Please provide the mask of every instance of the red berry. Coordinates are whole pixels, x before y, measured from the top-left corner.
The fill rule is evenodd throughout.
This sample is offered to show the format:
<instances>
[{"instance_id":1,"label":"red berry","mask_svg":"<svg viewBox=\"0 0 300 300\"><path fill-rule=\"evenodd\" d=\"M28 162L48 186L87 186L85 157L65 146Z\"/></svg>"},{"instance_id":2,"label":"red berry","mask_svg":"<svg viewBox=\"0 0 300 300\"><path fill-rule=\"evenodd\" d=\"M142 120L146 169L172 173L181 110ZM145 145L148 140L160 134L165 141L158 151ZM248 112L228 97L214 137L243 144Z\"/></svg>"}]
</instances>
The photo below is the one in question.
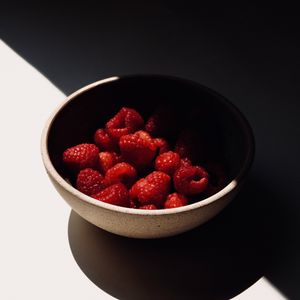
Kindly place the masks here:
<instances>
[{"instance_id":1,"label":"red berry","mask_svg":"<svg viewBox=\"0 0 300 300\"><path fill-rule=\"evenodd\" d=\"M169 132L172 131L174 123L174 119L172 115L170 114L171 108L169 107L160 107L154 114L150 116L145 125L145 130L154 137L160 136L164 136L168 135Z\"/></svg>"},{"instance_id":2,"label":"red berry","mask_svg":"<svg viewBox=\"0 0 300 300\"><path fill-rule=\"evenodd\" d=\"M140 179L133 185L129 191L130 201L130 207L133 208L138 208L140 206L138 201L138 197L139 189L143 184L144 178Z\"/></svg>"},{"instance_id":3,"label":"red berry","mask_svg":"<svg viewBox=\"0 0 300 300\"><path fill-rule=\"evenodd\" d=\"M169 192L171 179L169 175L159 171L154 171L143 179L141 179L134 184L130 191L130 196L132 200L136 200L142 205L153 204L158 207L162 207L165 200Z\"/></svg>"},{"instance_id":4,"label":"red berry","mask_svg":"<svg viewBox=\"0 0 300 300\"><path fill-rule=\"evenodd\" d=\"M147 165L154 159L156 152L157 147L148 133L144 131L139 131L133 134L129 134L121 137L119 144L122 156L124 159L136 167L142 167Z\"/></svg>"},{"instance_id":5,"label":"red berry","mask_svg":"<svg viewBox=\"0 0 300 300\"><path fill-rule=\"evenodd\" d=\"M165 153L165 152L169 151L170 148L168 142L163 138L155 138L154 141L155 144L159 150L159 154Z\"/></svg>"},{"instance_id":6,"label":"red berry","mask_svg":"<svg viewBox=\"0 0 300 300\"><path fill-rule=\"evenodd\" d=\"M96 168L98 164L98 157L99 149L93 144L89 144L85 143L69 148L63 152L63 161L64 163L70 170L77 171L87 168Z\"/></svg>"},{"instance_id":7,"label":"red berry","mask_svg":"<svg viewBox=\"0 0 300 300\"><path fill-rule=\"evenodd\" d=\"M108 134L105 129L99 129L95 132L94 139L95 144L99 147L100 151L116 151L117 149L117 145Z\"/></svg>"},{"instance_id":8,"label":"red berry","mask_svg":"<svg viewBox=\"0 0 300 300\"><path fill-rule=\"evenodd\" d=\"M136 182L131 188L129 191L130 197L130 198L133 202L137 202L135 201L137 200L140 189L141 188L146 184L145 179L146 178L142 178L137 181Z\"/></svg>"},{"instance_id":9,"label":"red berry","mask_svg":"<svg viewBox=\"0 0 300 300\"><path fill-rule=\"evenodd\" d=\"M138 204L137 201L136 201L132 199L130 199L130 202L129 207L132 208L138 209L136 208L138 208Z\"/></svg>"},{"instance_id":10,"label":"red berry","mask_svg":"<svg viewBox=\"0 0 300 300\"><path fill-rule=\"evenodd\" d=\"M179 154L181 158L188 158L188 159L193 161L196 157L196 151L195 146L197 138L196 134L195 133L191 131L185 130L180 134L175 146L175 152Z\"/></svg>"},{"instance_id":11,"label":"red berry","mask_svg":"<svg viewBox=\"0 0 300 300\"><path fill-rule=\"evenodd\" d=\"M100 152L99 155L99 167L100 171L104 174L106 173L108 169L112 168L116 163L120 162L120 157L114 152Z\"/></svg>"},{"instance_id":12,"label":"red berry","mask_svg":"<svg viewBox=\"0 0 300 300\"><path fill-rule=\"evenodd\" d=\"M122 162L115 165L107 171L106 175L105 176L105 183L108 187L109 186L115 183L121 182L127 186L130 187L135 182L137 175L137 173L134 167L133 168L130 164L123 162Z\"/></svg>"},{"instance_id":13,"label":"red berry","mask_svg":"<svg viewBox=\"0 0 300 300\"><path fill-rule=\"evenodd\" d=\"M182 160L181 158L180 166L191 166L192 165L191 161L187 158L183 158Z\"/></svg>"},{"instance_id":14,"label":"red berry","mask_svg":"<svg viewBox=\"0 0 300 300\"><path fill-rule=\"evenodd\" d=\"M227 178L225 169L223 165L219 163L210 163L206 165L207 170L209 171L210 177L210 181L208 186L205 192L206 196L208 197L216 193L221 190L225 186L227 182Z\"/></svg>"},{"instance_id":15,"label":"red berry","mask_svg":"<svg viewBox=\"0 0 300 300\"><path fill-rule=\"evenodd\" d=\"M170 175L174 175L173 174L179 167L181 162L179 154L176 153L172 151L168 151L158 156L155 161L155 168L156 170L164 172Z\"/></svg>"},{"instance_id":16,"label":"red berry","mask_svg":"<svg viewBox=\"0 0 300 300\"><path fill-rule=\"evenodd\" d=\"M167 198L167 199L164 204L164 208L174 208L184 206L188 204L188 202L187 198L183 195L176 193L171 193Z\"/></svg>"},{"instance_id":17,"label":"red berry","mask_svg":"<svg viewBox=\"0 0 300 300\"><path fill-rule=\"evenodd\" d=\"M87 195L90 195L95 194L99 192L105 187L103 181L103 176L97 171L90 168L87 168L80 171L77 177L76 186L77 189L83 193Z\"/></svg>"},{"instance_id":18,"label":"red berry","mask_svg":"<svg viewBox=\"0 0 300 300\"><path fill-rule=\"evenodd\" d=\"M156 136L159 132L159 130L161 126L161 119L159 115L157 114L153 114L148 120L145 125L145 130L150 134L153 136Z\"/></svg>"},{"instance_id":19,"label":"red berry","mask_svg":"<svg viewBox=\"0 0 300 300\"><path fill-rule=\"evenodd\" d=\"M149 205L144 205L138 208L141 209L150 210L154 210L158 208L153 204L147 204Z\"/></svg>"},{"instance_id":20,"label":"red berry","mask_svg":"<svg viewBox=\"0 0 300 300\"><path fill-rule=\"evenodd\" d=\"M96 194L92 195L92 197L100 201L111 204L125 207L129 207L130 204L129 199L129 194L127 189L122 183L118 183L108 187Z\"/></svg>"},{"instance_id":21,"label":"red berry","mask_svg":"<svg viewBox=\"0 0 300 300\"><path fill-rule=\"evenodd\" d=\"M123 107L114 117L107 122L106 127L108 133L111 137L113 140L118 141L123 136L128 134L133 133L142 128L143 128L144 124L143 118L141 116L136 110L129 108Z\"/></svg>"},{"instance_id":22,"label":"red berry","mask_svg":"<svg viewBox=\"0 0 300 300\"><path fill-rule=\"evenodd\" d=\"M192 195L201 193L207 188L208 184L208 174L205 170L204 168L197 166L183 166L176 170L173 176L174 186L177 192L178 192L185 195Z\"/></svg>"}]
</instances>

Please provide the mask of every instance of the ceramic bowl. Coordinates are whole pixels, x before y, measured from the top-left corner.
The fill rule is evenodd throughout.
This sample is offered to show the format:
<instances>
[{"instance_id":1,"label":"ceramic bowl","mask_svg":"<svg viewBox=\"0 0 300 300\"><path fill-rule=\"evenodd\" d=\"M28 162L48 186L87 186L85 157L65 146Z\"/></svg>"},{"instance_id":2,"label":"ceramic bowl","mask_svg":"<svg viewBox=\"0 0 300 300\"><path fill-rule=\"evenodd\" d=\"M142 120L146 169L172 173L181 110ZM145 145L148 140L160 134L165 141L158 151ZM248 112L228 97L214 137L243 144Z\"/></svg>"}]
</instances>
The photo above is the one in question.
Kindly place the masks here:
<instances>
[{"instance_id":1,"label":"ceramic bowl","mask_svg":"<svg viewBox=\"0 0 300 300\"><path fill-rule=\"evenodd\" d=\"M176 235L201 225L219 213L234 197L239 191L252 163L254 154L254 140L250 126L239 110L222 96L207 88L197 83L175 77L151 75L134 75L136 76L113 77L95 82L82 88L69 96L56 110L47 121L42 135L41 148L44 165L51 181L59 193L75 212L91 223L109 232L127 237L140 238L158 238ZM116 206L98 201L78 191L65 179L64 170L61 160L63 151L67 148L86 141L87 137L91 137L96 129L102 127L108 119L124 106L135 108L144 116L148 116L161 104L165 104L176 118L174 130L179 130L188 125L199 133L199 137L205 135L211 146L210 156L221 155L227 166L228 172L228 184L216 194L183 207L178 208L155 210L141 210Z\"/></svg>"}]
</instances>

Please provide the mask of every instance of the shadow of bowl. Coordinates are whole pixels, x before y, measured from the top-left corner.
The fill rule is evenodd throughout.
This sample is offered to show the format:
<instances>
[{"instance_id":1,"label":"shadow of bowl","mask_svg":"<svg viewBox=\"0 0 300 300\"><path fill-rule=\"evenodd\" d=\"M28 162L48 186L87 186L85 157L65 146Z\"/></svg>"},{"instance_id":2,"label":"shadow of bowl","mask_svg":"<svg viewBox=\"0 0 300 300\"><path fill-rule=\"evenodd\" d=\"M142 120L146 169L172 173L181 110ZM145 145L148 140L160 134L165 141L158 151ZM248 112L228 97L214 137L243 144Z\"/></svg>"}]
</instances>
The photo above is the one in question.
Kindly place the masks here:
<instances>
[{"instance_id":1,"label":"shadow of bowl","mask_svg":"<svg viewBox=\"0 0 300 300\"><path fill-rule=\"evenodd\" d=\"M272 247L272 235L266 239L265 235L272 223L267 212L268 206L256 195L262 187L250 181L235 201L216 218L203 226L184 234L170 238L153 240L136 240L113 235L92 225L72 211L69 222L69 240L71 249L76 261L84 273L99 287L118 299L205 299L228 299L238 294L250 286L262 276L267 265Z\"/></svg>"}]
</instances>

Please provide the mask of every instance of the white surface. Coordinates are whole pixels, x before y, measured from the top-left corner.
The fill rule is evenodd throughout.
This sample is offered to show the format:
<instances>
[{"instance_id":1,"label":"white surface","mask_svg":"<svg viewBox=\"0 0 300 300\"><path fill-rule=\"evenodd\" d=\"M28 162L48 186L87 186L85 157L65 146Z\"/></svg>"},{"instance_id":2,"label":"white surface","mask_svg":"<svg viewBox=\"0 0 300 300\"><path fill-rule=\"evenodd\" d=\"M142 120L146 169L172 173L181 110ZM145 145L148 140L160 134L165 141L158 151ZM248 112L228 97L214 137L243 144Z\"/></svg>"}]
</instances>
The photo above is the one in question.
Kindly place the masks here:
<instances>
[{"instance_id":1,"label":"white surface","mask_svg":"<svg viewBox=\"0 0 300 300\"><path fill-rule=\"evenodd\" d=\"M32 299L114 299L94 285L81 271L72 256L68 242L67 229L70 210L51 185L44 170L40 156L40 137L43 126L50 113L65 96L54 86L48 80L0 41L0 99L1 103L0 118L1 153L0 157L1 207L0 230L1 241L0 270L0 299Z\"/></svg>"},{"instance_id":2,"label":"white surface","mask_svg":"<svg viewBox=\"0 0 300 300\"><path fill-rule=\"evenodd\" d=\"M241 294L236 297L233 298L233 300L282 300L286 299L268 280L263 277L257 282Z\"/></svg>"},{"instance_id":3,"label":"white surface","mask_svg":"<svg viewBox=\"0 0 300 300\"><path fill-rule=\"evenodd\" d=\"M94 285L79 268L73 258L69 245L67 231L70 209L61 199L50 183L44 170L40 156L40 137L43 126L49 115L65 96L42 75L15 53L0 40L0 80L1 84L0 95L0 125L1 147L0 159L1 205L0 232L1 237L0 274L0 299L29 299L34 300L39 299L115 299ZM233 299L238 300L258 299L271 300L286 299L263 277L256 284Z\"/></svg>"}]
</instances>

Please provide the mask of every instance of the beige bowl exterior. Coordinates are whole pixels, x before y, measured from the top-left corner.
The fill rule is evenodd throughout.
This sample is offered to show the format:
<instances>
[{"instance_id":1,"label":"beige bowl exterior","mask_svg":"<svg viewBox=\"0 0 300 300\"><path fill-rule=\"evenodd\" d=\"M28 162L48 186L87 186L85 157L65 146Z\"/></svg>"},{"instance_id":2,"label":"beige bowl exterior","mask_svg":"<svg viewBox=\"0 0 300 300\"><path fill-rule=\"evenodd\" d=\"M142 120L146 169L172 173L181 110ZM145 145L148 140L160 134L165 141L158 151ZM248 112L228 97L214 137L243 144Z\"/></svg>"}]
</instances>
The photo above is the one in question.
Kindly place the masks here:
<instances>
[{"instance_id":1,"label":"beige bowl exterior","mask_svg":"<svg viewBox=\"0 0 300 300\"><path fill-rule=\"evenodd\" d=\"M116 79L112 78L96 82L81 89L68 97L52 115L45 126L42 136L41 147L43 162L48 175L57 191L76 213L94 225L105 230L118 235L134 238L159 238L173 236L185 232L198 226L208 221L216 215L232 200L239 190L253 159L253 148L249 149L248 158L238 176L224 188L216 194L199 202L178 208L157 210L139 210L111 205L94 199L80 192L61 177L54 167L49 157L47 145L48 132L53 120L58 112L70 101L78 95L98 85ZM251 129L248 137L250 146L253 144L253 140Z\"/></svg>"},{"instance_id":2,"label":"beige bowl exterior","mask_svg":"<svg viewBox=\"0 0 300 300\"><path fill-rule=\"evenodd\" d=\"M233 198L237 192L238 188L234 188L229 192L203 200L200 205L190 205L186 211L181 208L169 210L167 214L163 209L156 212L150 211L150 212L117 207L112 207L109 204L99 205L99 201L93 199L77 191L70 191L61 185L58 180L54 178L48 173L49 176L56 189L59 193L75 212L88 221L98 227L118 235L135 238L159 238L171 236L179 234L194 228L208 221L222 210Z\"/></svg>"}]
</instances>

